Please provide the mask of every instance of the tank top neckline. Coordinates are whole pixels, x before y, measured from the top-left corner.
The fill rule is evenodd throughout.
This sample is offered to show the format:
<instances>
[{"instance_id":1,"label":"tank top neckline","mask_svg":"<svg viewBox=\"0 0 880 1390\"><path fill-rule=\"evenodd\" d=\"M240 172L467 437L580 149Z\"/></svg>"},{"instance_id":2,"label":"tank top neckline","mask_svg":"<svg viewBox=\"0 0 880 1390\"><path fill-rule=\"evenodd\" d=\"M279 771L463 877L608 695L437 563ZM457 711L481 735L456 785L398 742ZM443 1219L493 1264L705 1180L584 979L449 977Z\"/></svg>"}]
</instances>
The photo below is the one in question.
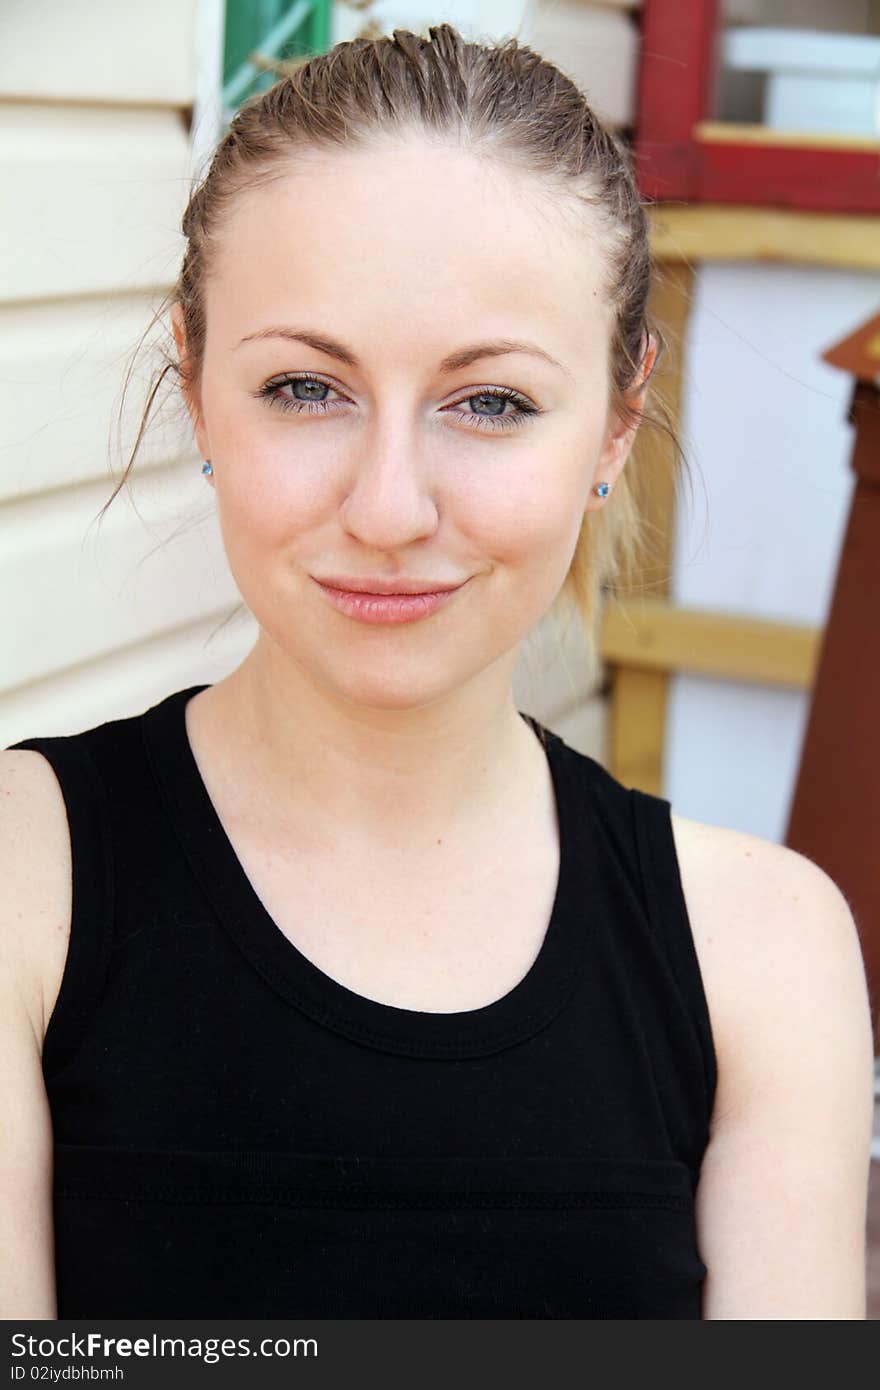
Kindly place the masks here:
<instances>
[{"instance_id":1,"label":"tank top neckline","mask_svg":"<svg viewBox=\"0 0 880 1390\"><path fill-rule=\"evenodd\" d=\"M572 752L559 736L518 710L537 736L541 729L554 789L560 845L559 868L552 910L538 954L523 977L503 996L475 1009L448 1013L425 1012L387 1004L353 991L316 966L276 924L251 883L220 820L201 775L186 730L185 709L189 699L208 687L203 683L173 693L141 715L146 752L179 843L216 916L250 964L280 996L321 1025L364 1046L401 1055L455 1059L488 1055L529 1039L549 1024L569 1002L581 978L586 958L585 932L597 927L584 919L585 887L595 882L593 804L573 782Z\"/></svg>"}]
</instances>

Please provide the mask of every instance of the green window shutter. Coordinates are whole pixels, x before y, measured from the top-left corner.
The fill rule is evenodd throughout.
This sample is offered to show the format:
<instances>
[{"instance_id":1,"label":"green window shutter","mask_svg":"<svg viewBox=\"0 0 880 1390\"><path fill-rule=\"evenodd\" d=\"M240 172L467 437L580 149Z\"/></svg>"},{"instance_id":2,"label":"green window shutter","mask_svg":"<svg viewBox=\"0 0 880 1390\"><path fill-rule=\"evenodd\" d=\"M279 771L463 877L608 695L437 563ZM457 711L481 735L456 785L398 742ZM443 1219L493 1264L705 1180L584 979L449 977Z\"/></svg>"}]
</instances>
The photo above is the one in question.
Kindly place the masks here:
<instances>
[{"instance_id":1,"label":"green window shutter","mask_svg":"<svg viewBox=\"0 0 880 1390\"><path fill-rule=\"evenodd\" d=\"M223 81L223 106L229 118L246 98L267 88L277 79L277 74L265 71L251 61L251 54L270 61L286 60L325 51L330 45L332 0L227 0L225 23Z\"/></svg>"}]
</instances>

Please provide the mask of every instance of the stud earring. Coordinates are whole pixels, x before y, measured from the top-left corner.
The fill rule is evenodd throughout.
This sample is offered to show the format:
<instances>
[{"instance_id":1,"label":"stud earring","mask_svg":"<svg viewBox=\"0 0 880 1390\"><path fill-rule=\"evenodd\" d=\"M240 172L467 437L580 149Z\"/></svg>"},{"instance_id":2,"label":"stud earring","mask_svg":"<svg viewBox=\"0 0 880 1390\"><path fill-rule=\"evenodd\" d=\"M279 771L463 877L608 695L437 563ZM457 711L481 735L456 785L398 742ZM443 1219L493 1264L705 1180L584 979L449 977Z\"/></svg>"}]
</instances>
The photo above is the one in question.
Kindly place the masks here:
<instances>
[{"instance_id":1,"label":"stud earring","mask_svg":"<svg viewBox=\"0 0 880 1390\"><path fill-rule=\"evenodd\" d=\"M208 476L213 474L213 467L210 460L205 460L201 470L203 475Z\"/></svg>"},{"instance_id":2,"label":"stud earring","mask_svg":"<svg viewBox=\"0 0 880 1390\"><path fill-rule=\"evenodd\" d=\"M606 482L601 482L594 487L594 492L601 497L606 497L610 491L610 485Z\"/></svg>"}]
</instances>

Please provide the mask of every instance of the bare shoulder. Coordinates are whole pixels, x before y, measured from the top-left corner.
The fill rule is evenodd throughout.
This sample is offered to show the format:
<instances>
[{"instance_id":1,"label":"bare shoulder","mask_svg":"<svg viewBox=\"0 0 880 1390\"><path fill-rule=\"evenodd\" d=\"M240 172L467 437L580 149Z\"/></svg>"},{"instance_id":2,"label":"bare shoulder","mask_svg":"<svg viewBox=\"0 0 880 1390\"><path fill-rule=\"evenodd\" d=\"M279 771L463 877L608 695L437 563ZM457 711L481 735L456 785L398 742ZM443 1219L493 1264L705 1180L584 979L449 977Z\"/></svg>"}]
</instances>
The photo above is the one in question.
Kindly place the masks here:
<instances>
[{"instance_id":1,"label":"bare shoulder","mask_svg":"<svg viewBox=\"0 0 880 1390\"><path fill-rule=\"evenodd\" d=\"M856 924L844 892L818 864L789 847L742 831L703 823L671 813L673 832L686 904L719 1048L729 1041L738 1052L746 1015L774 995L781 972L791 985L804 973L826 968L834 960L846 963L851 974L855 965L861 965L861 952Z\"/></svg>"},{"instance_id":2,"label":"bare shoulder","mask_svg":"<svg viewBox=\"0 0 880 1390\"><path fill-rule=\"evenodd\" d=\"M708 1003L718 1064L716 1100L697 1193L697 1220L701 1255L707 1266L703 1318L865 1318L865 1223L873 1109L873 1044L868 993L858 928L845 894L821 867L792 849L755 836L672 815L673 831L685 898Z\"/></svg>"},{"instance_id":3,"label":"bare shoulder","mask_svg":"<svg viewBox=\"0 0 880 1390\"><path fill-rule=\"evenodd\" d=\"M69 840L61 790L46 759L32 750L1 750L0 759L0 959L0 1113L13 1120L0 1128L0 1318L56 1319L57 1315L52 1194L53 1150L52 1119L42 1071L42 1056L47 1010L53 1006L52 979L66 952L70 906Z\"/></svg>"},{"instance_id":4,"label":"bare shoulder","mask_svg":"<svg viewBox=\"0 0 880 1390\"><path fill-rule=\"evenodd\" d=\"M7 749L0 751L0 870L2 874L4 907L0 915L0 937L7 971L13 971L40 1045L59 991L68 949L72 902L72 873L70 840L65 803L53 768L41 754L32 750Z\"/></svg>"},{"instance_id":5,"label":"bare shoulder","mask_svg":"<svg viewBox=\"0 0 880 1390\"><path fill-rule=\"evenodd\" d=\"M762 946L781 951L793 946L792 933L785 933L785 914L772 942L768 938L768 910L771 903L787 893L795 905L811 874L822 874L818 867L786 847L745 832L701 822L671 812L671 822L685 901L711 1014L716 1043L719 1047L736 1017L746 981L744 977L753 972Z\"/></svg>"}]
</instances>

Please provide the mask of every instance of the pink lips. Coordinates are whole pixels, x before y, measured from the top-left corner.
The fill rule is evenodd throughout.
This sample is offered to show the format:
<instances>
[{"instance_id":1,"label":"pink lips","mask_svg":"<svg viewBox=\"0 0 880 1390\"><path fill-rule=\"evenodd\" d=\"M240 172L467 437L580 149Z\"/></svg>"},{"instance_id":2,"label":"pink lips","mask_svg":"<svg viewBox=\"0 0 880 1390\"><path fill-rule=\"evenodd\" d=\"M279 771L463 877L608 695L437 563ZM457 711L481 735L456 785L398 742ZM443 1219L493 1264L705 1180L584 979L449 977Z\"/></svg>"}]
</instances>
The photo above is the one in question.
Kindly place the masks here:
<instances>
[{"instance_id":1,"label":"pink lips","mask_svg":"<svg viewBox=\"0 0 880 1390\"><path fill-rule=\"evenodd\" d=\"M338 610L355 619L370 624L396 624L409 622L426 617L435 612L452 598L464 585L424 592L394 593L377 593L346 589L325 582L315 581Z\"/></svg>"}]
</instances>

